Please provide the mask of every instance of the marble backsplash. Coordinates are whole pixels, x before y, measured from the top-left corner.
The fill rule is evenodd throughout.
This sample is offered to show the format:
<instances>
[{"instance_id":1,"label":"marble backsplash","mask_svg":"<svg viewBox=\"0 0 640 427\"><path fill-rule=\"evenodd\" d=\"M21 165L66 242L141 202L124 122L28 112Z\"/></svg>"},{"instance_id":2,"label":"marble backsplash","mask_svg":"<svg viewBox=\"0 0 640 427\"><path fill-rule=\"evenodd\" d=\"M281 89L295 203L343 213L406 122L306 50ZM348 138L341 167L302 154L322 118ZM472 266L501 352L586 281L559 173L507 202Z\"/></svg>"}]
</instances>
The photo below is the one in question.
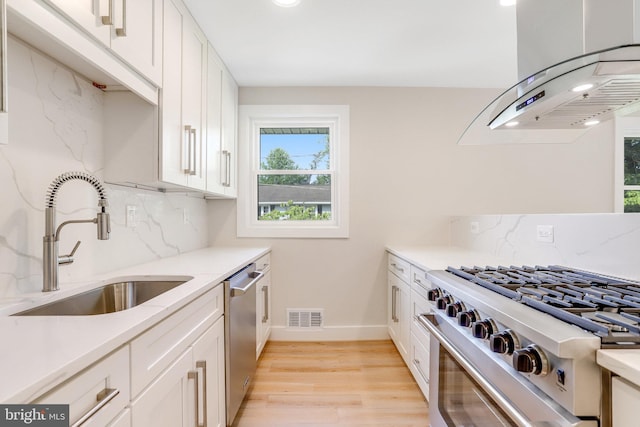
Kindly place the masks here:
<instances>
[{"instance_id":1,"label":"marble backsplash","mask_svg":"<svg viewBox=\"0 0 640 427\"><path fill-rule=\"evenodd\" d=\"M0 298L9 298L40 291L42 286L42 237L44 233L45 194L51 181L63 172L79 170L102 177L104 151L110 148L103 143L102 133L104 124L102 113L103 93L86 80L46 56L15 39L9 38L8 46L9 110L9 145L0 145L0 179L2 183L0 195ZM64 227L60 240L60 254L68 254L77 240L82 240L73 264L60 267L60 283L82 280L87 277L143 262L201 248L207 245L207 213L205 199L184 193L161 193L106 184L112 232L110 240L100 241L96 239L96 226L92 224L72 224ZM81 181L72 181L61 186L57 199L57 224L70 219L88 219L96 217L98 196L90 185ZM134 221L126 222L127 207L135 207Z\"/></svg>"},{"instance_id":2,"label":"marble backsplash","mask_svg":"<svg viewBox=\"0 0 640 427\"><path fill-rule=\"evenodd\" d=\"M546 214L524 215L487 215L463 217L453 217L451 221L451 241L452 245L495 255L504 260L504 264L546 265L551 264L563 265L640 281L640 213L612 214ZM538 241L538 226L551 226L553 230L553 242Z\"/></svg>"}]
</instances>

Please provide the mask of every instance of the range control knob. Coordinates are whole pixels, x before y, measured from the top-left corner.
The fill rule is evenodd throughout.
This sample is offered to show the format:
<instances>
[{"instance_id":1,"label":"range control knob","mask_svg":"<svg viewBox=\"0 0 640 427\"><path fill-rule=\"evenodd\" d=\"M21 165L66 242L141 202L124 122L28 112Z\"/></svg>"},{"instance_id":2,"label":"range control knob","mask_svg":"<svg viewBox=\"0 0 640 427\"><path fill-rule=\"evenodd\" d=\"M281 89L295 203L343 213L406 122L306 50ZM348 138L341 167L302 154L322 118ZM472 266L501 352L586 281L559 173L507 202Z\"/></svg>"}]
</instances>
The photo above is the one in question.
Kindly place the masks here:
<instances>
[{"instance_id":1,"label":"range control knob","mask_svg":"<svg viewBox=\"0 0 640 427\"><path fill-rule=\"evenodd\" d=\"M498 330L496 323L490 318L486 318L488 319L478 320L472 323L472 335L477 338L488 339L490 335L496 333Z\"/></svg>"},{"instance_id":2,"label":"range control knob","mask_svg":"<svg viewBox=\"0 0 640 427\"><path fill-rule=\"evenodd\" d=\"M520 372L529 373L536 375L544 376L549 373L549 364L548 359L542 350L536 344L531 344L525 348L514 351L512 362L514 369Z\"/></svg>"},{"instance_id":3,"label":"range control knob","mask_svg":"<svg viewBox=\"0 0 640 427\"><path fill-rule=\"evenodd\" d=\"M448 317L453 317L453 318L457 317L458 313L462 312L466 310L466 308L463 302L457 301L446 306L446 313Z\"/></svg>"},{"instance_id":4,"label":"range control knob","mask_svg":"<svg viewBox=\"0 0 640 427\"><path fill-rule=\"evenodd\" d=\"M519 339L517 337L510 329L505 329L507 330L501 332L492 334L490 337L490 348L493 352L503 354L512 354L515 350L515 349L520 347Z\"/></svg>"},{"instance_id":5,"label":"range control knob","mask_svg":"<svg viewBox=\"0 0 640 427\"><path fill-rule=\"evenodd\" d=\"M459 325L465 327L469 327L476 321L480 319L480 316L476 310L472 309L473 310L463 311L458 313L457 318Z\"/></svg>"},{"instance_id":6,"label":"range control knob","mask_svg":"<svg viewBox=\"0 0 640 427\"><path fill-rule=\"evenodd\" d=\"M448 304L454 303L453 302L453 297L449 295L444 295L437 299L436 300L436 307L441 310L445 310Z\"/></svg>"},{"instance_id":7,"label":"range control knob","mask_svg":"<svg viewBox=\"0 0 640 427\"><path fill-rule=\"evenodd\" d=\"M443 294L441 290L442 289L436 288L428 291L427 295L427 299L430 301L435 301L439 298L442 297Z\"/></svg>"}]
</instances>

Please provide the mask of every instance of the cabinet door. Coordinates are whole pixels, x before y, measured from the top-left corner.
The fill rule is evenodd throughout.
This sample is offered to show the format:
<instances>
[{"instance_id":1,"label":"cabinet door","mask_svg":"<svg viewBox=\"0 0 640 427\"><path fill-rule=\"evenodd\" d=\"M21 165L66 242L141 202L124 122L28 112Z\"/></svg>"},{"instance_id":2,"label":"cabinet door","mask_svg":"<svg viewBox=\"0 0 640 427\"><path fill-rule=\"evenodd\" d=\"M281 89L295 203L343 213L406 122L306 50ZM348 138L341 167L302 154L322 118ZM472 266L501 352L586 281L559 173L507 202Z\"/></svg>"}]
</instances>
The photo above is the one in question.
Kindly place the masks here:
<instances>
[{"instance_id":1,"label":"cabinet door","mask_svg":"<svg viewBox=\"0 0 640 427\"><path fill-rule=\"evenodd\" d=\"M176 427L182 427L193 426L195 422L194 382L188 378L188 373L192 366L192 353L190 349L185 352L161 374L157 377L145 391L136 399L131 404L133 426Z\"/></svg>"},{"instance_id":2,"label":"cabinet door","mask_svg":"<svg viewBox=\"0 0 640 427\"><path fill-rule=\"evenodd\" d=\"M113 23L110 34L110 46L115 53L160 87L162 83L162 64L160 31L162 23L162 0L112 0L113 8ZM106 0L101 1L107 4Z\"/></svg>"},{"instance_id":3,"label":"cabinet door","mask_svg":"<svg viewBox=\"0 0 640 427\"><path fill-rule=\"evenodd\" d=\"M103 43L105 46L109 46L111 26L103 23L103 16L106 20L110 19L110 13L109 8L110 0L46 0L46 1L80 27Z\"/></svg>"},{"instance_id":4,"label":"cabinet door","mask_svg":"<svg viewBox=\"0 0 640 427\"><path fill-rule=\"evenodd\" d=\"M258 359L269 338L271 330L271 291L272 287L271 280L271 270L265 272L264 278L260 280L257 290L258 294L256 299L257 305L256 310L257 332L256 359Z\"/></svg>"},{"instance_id":5,"label":"cabinet door","mask_svg":"<svg viewBox=\"0 0 640 427\"><path fill-rule=\"evenodd\" d=\"M230 74L225 68L222 77L222 146L224 157L223 170L226 176L224 184L226 188L225 195L232 197L237 197L237 121L238 89L236 82Z\"/></svg>"},{"instance_id":6,"label":"cabinet door","mask_svg":"<svg viewBox=\"0 0 640 427\"><path fill-rule=\"evenodd\" d=\"M637 416L638 407L640 404L640 388L625 380L619 377L612 377L612 419L614 427L627 427L638 426Z\"/></svg>"},{"instance_id":7,"label":"cabinet door","mask_svg":"<svg viewBox=\"0 0 640 427\"><path fill-rule=\"evenodd\" d=\"M222 133L222 94L223 66L212 47L209 46L207 61L208 61L207 72L207 127L206 131L207 157L207 191L209 192L223 195L225 191L224 183L226 178L226 170L224 169L226 158L223 152L221 139Z\"/></svg>"},{"instance_id":8,"label":"cabinet door","mask_svg":"<svg viewBox=\"0 0 640 427\"><path fill-rule=\"evenodd\" d=\"M188 178L188 187L206 190L206 147L204 133L206 120L205 116L206 110L205 72L208 45L207 39L188 13L184 16L183 39L183 58L182 71L183 75L182 86L182 105L183 127L190 129L190 135L187 144L187 166L191 168Z\"/></svg>"},{"instance_id":9,"label":"cabinet door","mask_svg":"<svg viewBox=\"0 0 640 427\"><path fill-rule=\"evenodd\" d=\"M411 309L410 302L410 291L408 285L391 272L388 272L388 322L389 334L406 363L409 353L410 327L410 313Z\"/></svg>"},{"instance_id":10,"label":"cabinet door","mask_svg":"<svg viewBox=\"0 0 640 427\"><path fill-rule=\"evenodd\" d=\"M165 0L163 27L163 83L162 98L161 179L171 183L204 190L206 185L206 174L203 163L206 159L205 147L202 143L205 107L204 102L205 97L203 80L207 46L206 39L195 23L182 3L177 1Z\"/></svg>"},{"instance_id":11,"label":"cabinet door","mask_svg":"<svg viewBox=\"0 0 640 427\"><path fill-rule=\"evenodd\" d=\"M194 371L199 377L198 408L198 421L195 425L204 425L210 427L225 427L226 423L225 388L225 359L224 336L224 317L220 317L193 345Z\"/></svg>"}]
</instances>

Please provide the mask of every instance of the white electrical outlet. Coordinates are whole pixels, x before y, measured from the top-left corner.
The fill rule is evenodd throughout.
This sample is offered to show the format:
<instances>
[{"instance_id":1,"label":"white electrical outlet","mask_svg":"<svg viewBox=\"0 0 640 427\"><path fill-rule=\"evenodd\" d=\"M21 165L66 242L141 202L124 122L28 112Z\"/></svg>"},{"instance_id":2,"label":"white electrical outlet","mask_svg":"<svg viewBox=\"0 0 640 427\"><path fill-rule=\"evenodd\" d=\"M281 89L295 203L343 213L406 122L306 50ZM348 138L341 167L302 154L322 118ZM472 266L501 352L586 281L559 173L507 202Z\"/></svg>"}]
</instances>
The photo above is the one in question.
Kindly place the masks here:
<instances>
[{"instance_id":1,"label":"white electrical outlet","mask_svg":"<svg viewBox=\"0 0 640 427\"><path fill-rule=\"evenodd\" d=\"M131 228L135 228L137 224L137 206L133 205L126 205L126 218L125 216L126 227Z\"/></svg>"},{"instance_id":2,"label":"white electrical outlet","mask_svg":"<svg viewBox=\"0 0 640 427\"><path fill-rule=\"evenodd\" d=\"M550 225L538 225L536 234L538 242L553 243L554 241L554 227Z\"/></svg>"},{"instance_id":3,"label":"white electrical outlet","mask_svg":"<svg viewBox=\"0 0 640 427\"><path fill-rule=\"evenodd\" d=\"M475 221L472 221L470 224L470 233L473 234L479 234L480 230L480 227L479 222Z\"/></svg>"}]
</instances>

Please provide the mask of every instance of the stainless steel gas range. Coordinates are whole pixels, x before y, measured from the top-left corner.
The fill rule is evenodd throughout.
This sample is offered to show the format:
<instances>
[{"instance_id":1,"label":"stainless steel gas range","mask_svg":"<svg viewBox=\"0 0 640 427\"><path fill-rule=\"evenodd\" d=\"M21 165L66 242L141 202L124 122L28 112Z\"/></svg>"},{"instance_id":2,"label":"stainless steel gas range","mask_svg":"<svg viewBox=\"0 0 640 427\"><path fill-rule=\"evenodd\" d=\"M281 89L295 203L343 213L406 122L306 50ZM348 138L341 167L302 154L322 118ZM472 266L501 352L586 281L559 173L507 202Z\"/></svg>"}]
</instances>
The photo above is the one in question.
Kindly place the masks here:
<instances>
[{"instance_id":1,"label":"stainless steel gas range","mask_svg":"<svg viewBox=\"0 0 640 427\"><path fill-rule=\"evenodd\" d=\"M601 348L640 348L640 283L633 282L559 266L512 267L464 267L430 271L428 275L433 287L428 296L435 304L434 312L419 316L419 322L432 333L430 365L430 418L432 427L455 426L553 426L610 427L609 374L600 369L596 362L596 351Z\"/></svg>"}]
</instances>

